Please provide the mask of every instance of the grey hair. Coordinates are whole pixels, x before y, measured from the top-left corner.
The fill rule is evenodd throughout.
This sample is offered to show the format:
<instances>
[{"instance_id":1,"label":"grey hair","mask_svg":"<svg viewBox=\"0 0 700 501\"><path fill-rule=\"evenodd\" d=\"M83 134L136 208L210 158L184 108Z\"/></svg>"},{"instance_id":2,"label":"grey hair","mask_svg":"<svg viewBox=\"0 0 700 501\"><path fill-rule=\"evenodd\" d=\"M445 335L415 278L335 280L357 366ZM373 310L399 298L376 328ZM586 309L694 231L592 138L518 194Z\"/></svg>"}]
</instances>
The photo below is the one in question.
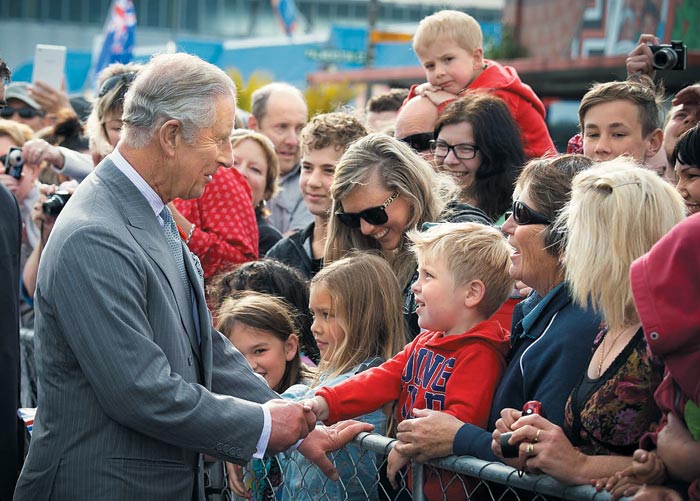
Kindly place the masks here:
<instances>
[{"instance_id":1,"label":"grey hair","mask_svg":"<svg viewBox=\"0 0 700 501\"><path fill-rule=\"evenodd\" d=\"M182 53L156 55L139 73L125 96L123 116L124 127L122 131L123 137L132 147L139 148L146 146L158 129L167 121L173 119L177 120L182 124L184 140L188 143L193 143L198 131L213 124L216 114L216 102L211 98L222 96L236 96L235 84L221 69L194 56Z\"/></svg>"},{"instance_id":2,"label":"grey hair","mask_svg":"<svg viewBox=\"0 0 700 501\"><path fill-rule=\"evenodd\" d=\"M254 91L251 96L251 115L259 122L263 119L267 112L267 108L269 99L272 94L279 91L295 94L306 104L306 100L302 92L296 87L285 82L272 82Z\"/></svg>"}]
</instances>

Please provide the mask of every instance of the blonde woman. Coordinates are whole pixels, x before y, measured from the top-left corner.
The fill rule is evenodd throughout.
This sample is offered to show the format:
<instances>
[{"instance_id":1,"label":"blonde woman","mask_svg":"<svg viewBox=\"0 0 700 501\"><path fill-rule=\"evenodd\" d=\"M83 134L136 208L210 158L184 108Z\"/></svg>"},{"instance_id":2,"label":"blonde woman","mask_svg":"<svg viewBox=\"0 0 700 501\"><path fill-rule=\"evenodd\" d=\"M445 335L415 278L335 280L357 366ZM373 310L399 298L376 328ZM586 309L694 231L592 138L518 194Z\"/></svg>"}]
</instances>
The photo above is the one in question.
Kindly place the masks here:
<instances>
[{"instance_id":1,"label":"blonde woman","mask_svg":"<svg viewBox=\"0 0 700 501\"><path fill-rule=\"evenodd\" d=\"M268 222L270 212L267 208L267 202L278 192L279 168L279 162L272 142L263 134L245 129L233 131L231 138L232 149L234 157L234 166L244 177L251 189L252 203L255 213L259 237L258 241L259 255L264 256L270 248L282 238L282 234Z\"/></svg>"},{"instance_id":2,"label":"blonde woman","mask_svg":"<svg viewBox=\"0 0 700 501\"><path fill-rule=\"evenodd\" d=\"M404 292L404 312L410 324L413 337L419 332L410 286L414 279L417 267L415 256L409 249L409 241L406 235L409 230L419 228L425 223L437 221L446 204L440 186L446 186L441 176L435 173L430 164L413 151L407 144L383 134L370 134L353 143L346 151L336 166L334 178L331 188L332 204L325 250L324 263L328 264L341 258L353 249L364 250L377 250L390 264Z\"/></svg>"},{"instance_id":3,"label":"blonde woman","mask_svg":"<svg viewBox=\"0 0 700 501\"><path fill-rule=\"evenodd\" d=\"M502 410L493 435L492 450L500 456L500 434L513 430L509 443L519 446L520 457L510 464L546 474L568 484L585 484L596 478L609 476L632 464L632 455L642 435L651 430L661 415L652 395L663 378L663 366L650 358L638 315L635 308L628 275L630 265L684 217L685 208L680 195L657 175L624 158L618 158L578 174L573 181L571 201L558 223L566 228L567 240L565 251L566 273L575 302L582 305L589 304L603 316L604 323L593 347L593 352L586 372L572 391L565 408L565 422L562 429L539 415L521 416L520 412L513 409Z\"/></svg>"}]
</instances>

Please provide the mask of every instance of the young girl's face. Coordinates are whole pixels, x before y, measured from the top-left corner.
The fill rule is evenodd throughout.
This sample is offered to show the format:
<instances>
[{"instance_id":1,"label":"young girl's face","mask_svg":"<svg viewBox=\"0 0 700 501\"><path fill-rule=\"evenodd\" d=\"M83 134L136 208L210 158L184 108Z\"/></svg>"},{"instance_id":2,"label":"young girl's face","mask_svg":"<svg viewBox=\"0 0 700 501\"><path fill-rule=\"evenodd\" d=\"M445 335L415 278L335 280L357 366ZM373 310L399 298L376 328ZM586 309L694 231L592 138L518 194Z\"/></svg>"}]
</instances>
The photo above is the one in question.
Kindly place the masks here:
<instances>
[{"instance_id":1,"label":"young girl's face","mask_svg":"<svg viewBox=\"0 0 700 501\"><path fill-rule=\"evenodd\" d=\"M262 375L273 390L278 391L284 375L287 363L295 357L298 347L298 340L295 334L290 335L287 341L283 341L271 332L254 328L241 323L236 323L233 328L228 332L227 337L232 343L244 356L256 373Z\"/></svg>"},{"instance_id":2,"label":"young girl's face","mask_svg":"<svg viewBox=\"0 0 700 501\"><path fill-rule=\"evenodd\" d=\"M322 360L328 361L345 337L345 333L338 323L332 305L331 295L325 285L320 284L313 284L310 289L309 306L314 318L311 329L318 346Z\"/></svg>"}]
</instances>

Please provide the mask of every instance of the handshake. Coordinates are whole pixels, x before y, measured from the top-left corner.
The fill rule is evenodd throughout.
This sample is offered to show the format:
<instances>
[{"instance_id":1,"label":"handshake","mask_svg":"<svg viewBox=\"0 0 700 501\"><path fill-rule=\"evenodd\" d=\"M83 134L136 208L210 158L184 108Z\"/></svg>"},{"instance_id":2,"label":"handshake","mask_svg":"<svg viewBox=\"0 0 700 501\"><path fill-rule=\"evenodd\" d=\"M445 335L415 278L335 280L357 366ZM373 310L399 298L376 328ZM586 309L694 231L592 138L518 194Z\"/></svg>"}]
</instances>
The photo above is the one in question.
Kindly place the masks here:
<instances>
[{"instance_id":1,"label":"handshake","mask_svg":"<svg viewBox=\"0 0 700 501\"><path fill-rule=\"evenodd\" d=\"M325 420L328 416L328 406L325 400L319 396L312 399L298 402L283 400L271 400L263 405L270 411L271 421L271 431L267 449L268 453L284 452L298 443L298 451L308 459L316 464L326 476L333 480L337 480L338 472L325 454L342 448L360 432L370 432L374 429L371 424L351 420L340 422L330 427L322 426L316 426L317 421Z\"/></svg>"},{"instance_id":2,"label":"handshake","mask_svg":"<svg viewBox=\"0 0 700 501\"><path fill-rule=\"evenodd\" d=\"M271 420L271 431L268 446L268 452L275 453L285 451L307 437L315 428L317 422L328 418L328 407L324 399L319 396L312 399L296 402L285 400L271 400L264 404L270 412Z\"/></svg>"}]
</instances>

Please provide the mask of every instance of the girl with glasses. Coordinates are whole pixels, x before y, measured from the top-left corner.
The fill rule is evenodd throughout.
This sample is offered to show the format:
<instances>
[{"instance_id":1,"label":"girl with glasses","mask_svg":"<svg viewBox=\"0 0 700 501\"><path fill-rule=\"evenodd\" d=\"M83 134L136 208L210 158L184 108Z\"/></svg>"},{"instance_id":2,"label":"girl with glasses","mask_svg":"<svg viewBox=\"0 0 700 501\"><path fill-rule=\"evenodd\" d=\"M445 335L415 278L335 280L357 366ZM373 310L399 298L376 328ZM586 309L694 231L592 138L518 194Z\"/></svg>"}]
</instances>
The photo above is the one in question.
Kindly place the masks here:
<instances>
[{"instance_id":1,"label":"girl with glasses","mask_svg":"<svg viewBox=\"0 0 700 501\"><path fill-rule=\"evenodd\" d=\"M436 139L430 143L439 170L452 177L460 189L459 201L477 207L486 213L490 219L498 225L502 224L504 213L509 209L514 183L525 161L525 155L518 127L504 102L499 98L490 94L473 93L461 98L447 106L436 125L434 135Z\"/></svg>"}]
</instances>

